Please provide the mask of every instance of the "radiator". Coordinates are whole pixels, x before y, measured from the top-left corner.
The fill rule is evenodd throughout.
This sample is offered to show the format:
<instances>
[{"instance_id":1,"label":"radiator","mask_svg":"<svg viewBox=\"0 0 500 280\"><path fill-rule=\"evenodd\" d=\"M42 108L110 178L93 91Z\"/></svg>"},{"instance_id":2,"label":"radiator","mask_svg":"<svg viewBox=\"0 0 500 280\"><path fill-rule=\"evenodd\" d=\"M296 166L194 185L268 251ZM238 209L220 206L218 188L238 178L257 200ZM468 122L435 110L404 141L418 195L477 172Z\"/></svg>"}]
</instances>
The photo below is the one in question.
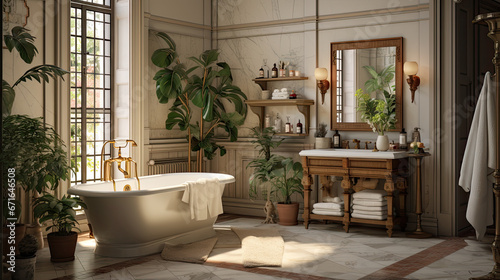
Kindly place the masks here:
<instances>
[{"instance_id":1,"label":"radiator","mask_svg":"<svg viewBox=\"0 0 500 280\"><path fill-rule=\"evenodd\" d=\"M150 160L148 164L148 175L153 175L171 173L188 172L188 158L171 158L173 159L159 160ZM196 161L191 160L191 171L196 171Z\"/></svg>"}]
</instances>

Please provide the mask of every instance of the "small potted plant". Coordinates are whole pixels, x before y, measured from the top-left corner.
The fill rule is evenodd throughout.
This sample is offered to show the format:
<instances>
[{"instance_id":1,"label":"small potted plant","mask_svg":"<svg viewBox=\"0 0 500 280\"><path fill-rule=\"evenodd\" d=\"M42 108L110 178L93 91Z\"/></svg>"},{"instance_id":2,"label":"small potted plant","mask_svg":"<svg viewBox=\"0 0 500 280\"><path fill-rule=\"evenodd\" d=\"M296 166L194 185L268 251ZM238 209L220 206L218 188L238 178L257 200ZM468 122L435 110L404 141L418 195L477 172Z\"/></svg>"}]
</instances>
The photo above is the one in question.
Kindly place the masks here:
<instances>
[{"instance_id":1,"label":"small potted plant","mask_svg":"<svg viewBox=\"0 0 500 280\"><path fill-rule=\"evenodd\" d=\"M273 149L278 147L284 139L278 140L272 140L275 133L274 129L270 127L262 129L258 127L252 129L252 136L256 138L252 142L259 152L259 156L251 161L247 166L247 168L254 168L253 172L249 179L249 186L250 184L249 194L251 198L255 199L261 194L266 197L267 200L264 209L266 216L264 223L275 223L275 216L276 216L274 204L271 200L271 172L278 168L281 168L281 161L282 157L272 153Z\"/></svg>"},{"instance_id":2,"label":"small potted plant","mask_svg":"<svg viewBox=\"0 0 500 280\"><path fill-rule=\"evenodd\" d=\"M386 151L389 147L389 140L387 136L384 132L395 128L396 118L396 96L394 90L394 85L391 86L390 83L394 76L395 70L394 65L390 65L379 72L377 72L372 66L363 66L369 72L372 77L365 84L366 93L361 89L356 90L357 106L357 110L361 115L361 120L369 124L373 131L374 132L378 133L376 148L380 151ZM375 98L370 93L375 92Z\"/></svg>"},{"instance_id":3,"label":"small potted plant","mask_svg":"<svg viewBox=\"0 0 500 280\"><path fill-rule=\"evenodd\" d=\"M274 169L271 173L271 182L273 189L280 201L277 205L277 209L279 218L279 224L288 226L293 225L297 225L297 219L299 207L299 203L295 202L292 202L291 197L293 194L297 193L303 196L303 187L302 183L303 173L303 168L301 162L294 162L292 158L282 158L281 163L281 168Z\"/></svg>"},{"instance_id":4,"label":"small potted plant","mask_svg":"<svg viewBox=\"0 0 500 280\"><path fill-rule=\"evenodd\" d=\"M317 149L326 149L331 147L331 140L330 138L326 138L327 130L327 125L324 123L320 123L320 124L316 132L315 133L316 140L315 147Z\"/></svg>"},{"instance_id":5,"label":"small potted plant","mask_svg":"<svg viewBox=\"0 0 500 280\"><path fill-rule=\"evenodd\" d=\"M74 260L74 256L78 235L73 229L80 231L76 226L78 222L76 219L76 213L75 208L80 206L85 209L87 208L85 203L79 197L70 197L65 195L60 199L58 199L49 193L44 193L41 197L37 198L34 204L35 205L34 212L35 217L40 218L40 223L50 221L53 223L45 229L48 231L52 228L52 232L47 235L51 256L51 261L56 262L64 262Z\"/></svg>"},{"instance_id":6,"label":"small potted plant","mask_svg":"<svg viewBox=\"0 0 500 280\"><path fill-rule=\"evenodd\" d=\"M12 275L12 280L32 280L34 279L36 259L36 253L38 249L38 242L35 236L30 234L26 234L21 240L18 245L20 254L16 256L16 264L15 271Z\"/></svg>"}]
</instances>

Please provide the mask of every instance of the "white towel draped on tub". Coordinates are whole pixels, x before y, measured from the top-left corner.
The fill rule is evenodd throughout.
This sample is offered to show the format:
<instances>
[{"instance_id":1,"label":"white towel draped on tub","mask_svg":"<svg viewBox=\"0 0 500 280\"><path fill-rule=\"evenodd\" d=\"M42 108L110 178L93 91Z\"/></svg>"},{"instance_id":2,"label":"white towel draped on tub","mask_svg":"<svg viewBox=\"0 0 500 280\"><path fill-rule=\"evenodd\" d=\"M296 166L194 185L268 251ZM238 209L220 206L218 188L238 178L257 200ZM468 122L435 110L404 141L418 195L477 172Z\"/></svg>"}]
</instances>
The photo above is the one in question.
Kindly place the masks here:
<instances>
[{"instance_id":1,"label":"white towel draped on tub","mask_svg":"<svg viewBox=\"0 0 500 280\"><path fill-rule=\"evenodd\" d=\"M487 226L493 224L493 193L492 189L493 181L493 176L488 176L496 166L496 151L498 144L496 138L496 109L500 110L500 108L495 108L496 100L496 91L489 72L487 72L485 76L483 87L481 91L475 111L465 151L460 173L459 184L465 191L470 192L466 216L467 219L475 229L477 240L483 239Z\"/></svg>"},{"instance_id":2,"label":"white towel draped on tub","mask_svg":"<svg viewBox=\"0 0 500 280\"><path fill-rule=\"evenodd\" d=\"M198 220L205 220L211 217L215 217L218 215L223 213L222 200L222 194L225 185L219 182L220 181L216 178L207 179L203 178L196 181L190 181L185 183L185 190L182 199L182 201L190 205L191 219Z\"/></svg>"}]
</instances>

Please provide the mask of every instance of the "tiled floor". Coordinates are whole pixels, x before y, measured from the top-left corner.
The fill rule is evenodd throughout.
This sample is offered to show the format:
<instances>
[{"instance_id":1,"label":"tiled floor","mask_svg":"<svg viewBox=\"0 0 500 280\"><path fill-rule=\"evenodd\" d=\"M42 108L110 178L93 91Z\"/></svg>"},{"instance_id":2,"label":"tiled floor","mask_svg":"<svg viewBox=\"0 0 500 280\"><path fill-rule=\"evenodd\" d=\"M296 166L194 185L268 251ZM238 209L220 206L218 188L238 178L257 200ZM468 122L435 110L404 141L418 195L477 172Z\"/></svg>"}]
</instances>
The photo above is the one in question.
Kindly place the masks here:
<instances>
[{"instance_id":1,"label":"tiled floor","mask_svg":"<svg viewBox=\"0 0 500 280\"><path fill-rule=\"evenodd\" d=\"M282 267L272 268L244 268L239 264L231 263L232 255L237 255L237 250L224 255L215 248L205 265L165 261L158 254L134 259L112 258L99 257L93 254L94 240L86 238L86 234L80 236L75 261L66 263L51 263L49 249L45 248L39 251L36 270L36 279L159 279L198 279L202 280L213 279L235 279L239 280L254 279L465 279L486 274L493 268L493 262L490 248L491 240L479 242L470 237L462 238L444 238L414 239L406 238L404 234L396 231L392 238L387 237L384 229L373 228L362 226L352 226L349 233L345 233L340 224L311 224L307 231L302 225L287 227L276 225L261 225L261 219L235 217L226 215L219 219L218 224L240 227L276 227L286 241Z\"/></svg>"}]
</instances>

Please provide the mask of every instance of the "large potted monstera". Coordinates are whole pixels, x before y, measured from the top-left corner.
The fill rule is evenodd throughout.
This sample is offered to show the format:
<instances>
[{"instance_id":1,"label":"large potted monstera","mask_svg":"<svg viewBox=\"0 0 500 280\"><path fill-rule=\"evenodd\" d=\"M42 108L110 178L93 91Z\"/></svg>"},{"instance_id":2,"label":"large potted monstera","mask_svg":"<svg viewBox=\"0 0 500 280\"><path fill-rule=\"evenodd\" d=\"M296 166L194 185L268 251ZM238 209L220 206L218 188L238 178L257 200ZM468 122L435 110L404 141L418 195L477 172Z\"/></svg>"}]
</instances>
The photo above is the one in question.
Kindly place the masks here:
<instances>
[{"instance_id":1,"label":"large potted monstera","mask_svg":"<svg viewBox=\"0 0 500 280\"><path fill-rule=\"evenodd\" d=\"M244 102L247 98L240 88L234 85L231 70L228 64L224 62L217 62L219 55L219 51L215 49L205 51L197 57L192 57L188 59L194 62L195 66L189 69L181 62L176 49L176 45L172 38L163 32L158 32L156 36L166 43L169 47L157 49L151 57L153 64L160 68L153 77L156 82L156 94L160 103L164 104L173 101L166 122L166 129L170 130L177 126L182 131L187 132L189 162L191 162L191 151L197 152L197 168L201 173L203 158L211 160L218 150L222 157L226 152L225 148L217 144L215 140L215 128L221 128L225 131L232 142L236 141L238 136L238 127L243 124L247 111L246 105ZM232 104L232 108L227 104Z\"/></svg>"}]
</instances>

